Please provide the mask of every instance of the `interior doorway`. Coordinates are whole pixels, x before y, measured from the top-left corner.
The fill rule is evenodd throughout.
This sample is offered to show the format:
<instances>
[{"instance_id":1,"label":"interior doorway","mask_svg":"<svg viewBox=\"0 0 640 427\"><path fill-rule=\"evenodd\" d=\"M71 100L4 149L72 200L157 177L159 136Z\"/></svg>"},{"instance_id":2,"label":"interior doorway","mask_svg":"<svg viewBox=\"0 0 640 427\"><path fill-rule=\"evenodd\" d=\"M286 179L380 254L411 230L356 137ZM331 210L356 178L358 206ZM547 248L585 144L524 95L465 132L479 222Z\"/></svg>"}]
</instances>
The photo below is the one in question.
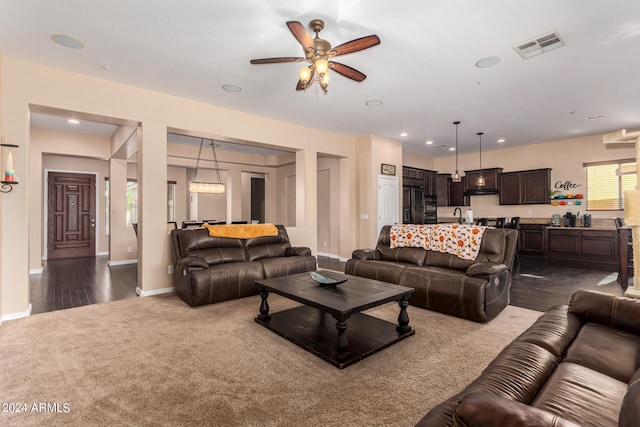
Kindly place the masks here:
<instances>
[{"instance_id":1,"label":"interior doorway","mask_svg":"<svg viewBox=\"0 0 640 427\"><path fill-rule=\"evenodd\" d=\"M251 177L251 204L251 220L253 221L257 220L261 223L265 223L265 179L261 178Z\"/></svg>"},{"instance_id":2,"label":"interior doorway","mask_svg":"<svg viewBox=\"0 0 640 427\"><path fill-rule=\"evenodd\" d=\"M57 172L49 172L47 180L48 184L47 222L48 226L47 235L47 259L63 259L95 256L96 240L95 230L96 222L96 176L92 174Z\"/></svg>"}]
</instances>

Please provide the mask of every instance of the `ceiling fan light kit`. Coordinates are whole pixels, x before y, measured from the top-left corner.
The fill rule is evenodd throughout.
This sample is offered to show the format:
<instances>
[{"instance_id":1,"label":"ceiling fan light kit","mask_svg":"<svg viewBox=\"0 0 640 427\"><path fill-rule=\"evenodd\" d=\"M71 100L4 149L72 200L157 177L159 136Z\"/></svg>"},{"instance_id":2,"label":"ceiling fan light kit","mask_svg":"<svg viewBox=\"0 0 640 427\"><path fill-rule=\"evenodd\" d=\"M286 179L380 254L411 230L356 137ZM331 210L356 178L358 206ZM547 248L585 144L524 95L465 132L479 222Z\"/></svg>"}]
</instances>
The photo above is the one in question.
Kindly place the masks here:
<instances>
[{"instance_id":1,"label":"ceiling fan light kit","mask_svg":"<svg viewBox=\"0 0 640 427\"><path fill-rule=\"evenodd\" d=\"M363 73L349 66L329 60L334 57L363 50L380 44L380 40L376 34L352 40L333 48L329 42L320 38L319 33L324 27L324 22L319 19L313 19L308 26L316 33L313 39L301 23L297 21L288 21L287 26L304 49L305 57L283 57L259 59L254 59L249 62L254 65L290 62L309 62L309 66L301 67L298 74L299 80L295 90L306 90L316 81L326 95L330 79L329 69L348 78L357 82L363 81L366 77Z\"/></svg>"}]
</instances>

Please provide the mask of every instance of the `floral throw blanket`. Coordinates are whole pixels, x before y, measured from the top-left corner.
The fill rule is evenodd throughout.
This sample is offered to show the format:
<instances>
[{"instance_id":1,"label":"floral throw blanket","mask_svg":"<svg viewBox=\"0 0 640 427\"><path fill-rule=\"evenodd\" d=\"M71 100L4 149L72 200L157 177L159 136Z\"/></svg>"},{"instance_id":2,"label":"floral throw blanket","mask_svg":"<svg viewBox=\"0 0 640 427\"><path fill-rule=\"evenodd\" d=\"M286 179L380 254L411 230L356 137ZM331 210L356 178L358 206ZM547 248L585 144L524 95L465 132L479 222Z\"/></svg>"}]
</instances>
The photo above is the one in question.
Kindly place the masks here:
<instances>
[{"instance_id":1,"label":"floral throw blanket","mask_svg":"<svg viewBox=\"0 0 640 427\"><path fill-rule=\"evenodd\" d=\"M482 240L483 232L489 227L470 225L448 224L420 225L415 224L407 224L403 225L392 225L390 231L390 248L407 247L419 247L429 250L452 254L464 259L471 260L475 260L478 254Z\"/></svg>"}]
</instances>

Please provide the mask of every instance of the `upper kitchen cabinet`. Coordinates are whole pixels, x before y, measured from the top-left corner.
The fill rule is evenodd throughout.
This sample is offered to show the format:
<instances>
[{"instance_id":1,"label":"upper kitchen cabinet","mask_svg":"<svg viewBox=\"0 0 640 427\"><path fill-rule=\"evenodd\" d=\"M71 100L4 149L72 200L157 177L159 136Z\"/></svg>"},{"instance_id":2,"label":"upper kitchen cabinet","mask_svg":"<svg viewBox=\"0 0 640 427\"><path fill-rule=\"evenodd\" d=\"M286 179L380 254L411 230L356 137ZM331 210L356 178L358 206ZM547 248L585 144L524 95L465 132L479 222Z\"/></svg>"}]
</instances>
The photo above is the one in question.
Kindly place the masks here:
<instances>
[{"instance_id":1,"label":"upper kitchen cabinet","mask_svg":"<svg viewBox=\"0 0 640 427\"><path fill-rule=\"evenodd\" d=\"M442 174L437 174L435 179L436 185L436 189L435 193L437 197L437 206L449 206L449 179L451 178L451 174L445 173L440 173Z\"/></svg>"},{"instance_id":2,"label":"upper kitchen cabinet","mask_svg":"<svg viewBox=\"0 0 640 427\"><path fill-rule=\"evenodd\" d=\"M475 195L472 193L479 193L484 191L488 191L494 194L497 193L499 176L503 169L501 168L485 168L487 169L466 171L465 172L467 187L467 193L470 195ZM485 185L479 188L476 184L478 178L481 174L485 179Z\"/></svg>"},{"instance_id":3,"label":"upper kitchen cabinet","mask_svg":"<svg viewBox=\"0 0 640 427\"><path fill-rule=\"evenodd\" d=\"M499 183L500 205L529 204L546 204L550 202L549 190L550 188L550 168L503 173L499 176Z\"/></svg>"}]
</instances>

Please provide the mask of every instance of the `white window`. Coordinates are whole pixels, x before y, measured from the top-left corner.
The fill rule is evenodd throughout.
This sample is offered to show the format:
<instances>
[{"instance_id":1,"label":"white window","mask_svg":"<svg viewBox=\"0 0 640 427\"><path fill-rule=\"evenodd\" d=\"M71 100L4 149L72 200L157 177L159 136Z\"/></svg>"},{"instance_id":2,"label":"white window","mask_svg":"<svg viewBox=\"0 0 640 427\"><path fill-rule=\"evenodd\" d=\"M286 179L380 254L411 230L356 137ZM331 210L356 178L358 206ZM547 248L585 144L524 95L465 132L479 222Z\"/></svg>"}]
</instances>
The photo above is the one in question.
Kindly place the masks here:
<instances>
[{"instance_id":1,"label":"white window","mask_svg":"<svg viewBox=\"0 0 640 427\"><path fill-rule=\"evenodd\" d=\"M626 160L591 163L585 163L587 178L587 210L623 210L624 191L635 189L637 173L622 174L620 171L621 166L635 163L635 159L624 159Z\"/></svg>"}]
</instances>

